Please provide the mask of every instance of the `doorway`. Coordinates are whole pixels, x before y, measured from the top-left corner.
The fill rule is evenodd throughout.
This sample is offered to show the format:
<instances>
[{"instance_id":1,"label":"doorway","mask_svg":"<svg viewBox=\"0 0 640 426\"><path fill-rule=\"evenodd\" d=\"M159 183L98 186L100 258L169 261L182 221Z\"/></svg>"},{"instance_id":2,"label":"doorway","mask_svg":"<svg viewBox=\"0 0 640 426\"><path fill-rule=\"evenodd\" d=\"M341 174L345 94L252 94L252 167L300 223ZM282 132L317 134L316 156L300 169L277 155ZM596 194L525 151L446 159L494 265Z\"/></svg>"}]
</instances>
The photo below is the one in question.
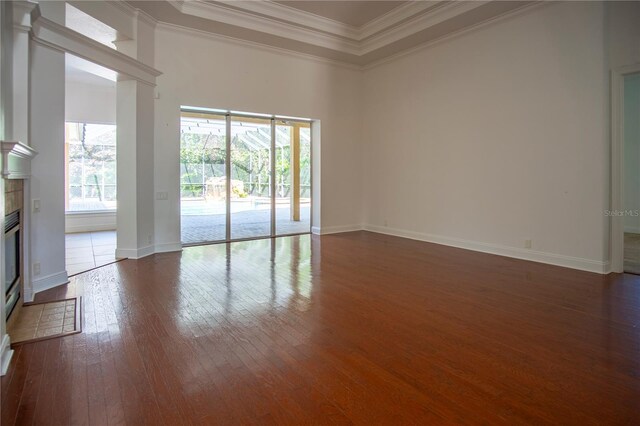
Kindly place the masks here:
<instances>
[{"instance_id":1,"label":"doorway","mask_svg":"<svg viewBox=\"0 0 640 426\"><path fill-rule=\"evenodd\" d=\"M623 272L640 274L640 63L612 69L611 77L611 208L605 212L610 221L610 246L611 272L621 273Z\"/></svg>"},{"instance_id":2,"label":"doorway","mask_svg":"<svg viewBox=\"0 0 640 426\"><path fill-rule=\"evenodd\" d=\"M624 155L623 172L624 204L623 214L624 228L624 272L636 274L640 274L640 73L624 75L623 112L623 133Z\"/></svg>"},{"instance_id":3,"label":"doorway","mask_svg":"<svg viewBox=\"0 0 640 426\"><path fill-rule=\"evenodd\" d=\"M311 121L303 119L184 107L181 112L180 164L181 206L181 239L183 245L191 245L310 233L311 229Z\"/></svg>"},{"instance_id":4,"label":"doorway","mask_svg":"<svg viewBox=\"0 0 640 426\"><path fill-rule=\"evenodd\" d=\"M117 196L116 167L117 136L116 117L116 73L93 63L67 53L65 57L65 139L64 143L65 197L65 264L68 276L74 275L115 261Z\"/></svg>"}]
</instances>

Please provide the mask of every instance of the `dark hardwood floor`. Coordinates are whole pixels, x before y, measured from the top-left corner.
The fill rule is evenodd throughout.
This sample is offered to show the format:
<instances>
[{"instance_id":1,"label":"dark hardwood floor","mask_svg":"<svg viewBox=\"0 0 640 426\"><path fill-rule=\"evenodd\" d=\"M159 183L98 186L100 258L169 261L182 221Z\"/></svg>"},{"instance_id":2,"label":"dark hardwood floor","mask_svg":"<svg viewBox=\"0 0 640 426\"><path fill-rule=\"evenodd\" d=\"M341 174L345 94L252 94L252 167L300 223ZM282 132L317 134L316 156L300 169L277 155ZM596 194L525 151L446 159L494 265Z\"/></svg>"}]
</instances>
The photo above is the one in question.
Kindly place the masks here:
<instances>
[{"instance_id":1,"label":"dark hardwood floor","mask_svg":"<svg viewBox=\"0 0 640 426\"><path fill-rule=\"evenodd\" d=\"M364 232L317 237L303 236L189 248L183 251L113 264L78 276L69 286L39 295L38 300L83 294L84 330L78 335L18 346L8 374L2 378L2 425L131 424L444 424L640 424L640 277L629 275L599 275Z\"/></svg>"}]
</instances>

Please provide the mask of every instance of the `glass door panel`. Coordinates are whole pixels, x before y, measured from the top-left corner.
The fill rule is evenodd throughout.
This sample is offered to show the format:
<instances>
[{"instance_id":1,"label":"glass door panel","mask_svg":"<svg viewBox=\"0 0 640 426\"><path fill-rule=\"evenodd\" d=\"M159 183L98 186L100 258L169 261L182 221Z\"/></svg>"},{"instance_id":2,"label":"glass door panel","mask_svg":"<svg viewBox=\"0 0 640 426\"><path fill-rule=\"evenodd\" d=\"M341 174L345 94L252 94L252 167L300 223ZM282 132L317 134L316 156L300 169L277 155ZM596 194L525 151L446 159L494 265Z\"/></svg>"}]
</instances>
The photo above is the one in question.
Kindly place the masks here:
<instances>
[{"instance_id":1,"label":"glass door panel","mask_svg":"<svg viewBox=\"0 0 640 426\"><path fill-rule=\"evenodd\" d=\"M230 182L230 236L231 240L271 236L271 119L266 119L231 116Z\"/></svg>"},{"instance_id":2,"label":"glass door panel","mask_svg":"<svg viewBox=\"0 0 640 426\"><path fill-rule=\"evenodd\" d=\"M226 116L206 113L195 113L182 111L181 118L180 167L181 227L181 238L183 244L196 244L206 242L226 241L227 237L226 232L226 169L225 165L226 153Z\"/></svg>"},{"instance_id":3,"label":"glass door panel","mask_svg":"<svg viewBox=\"0 0 640 426\"><path fill-rule=\"evenodd\" d=\"M284 235L310 232L311 182L311 155L310 124L303 122L276 120L275 156L276 168L275 172L276 180L276 235Z\"/></svg>"}]
</instances>

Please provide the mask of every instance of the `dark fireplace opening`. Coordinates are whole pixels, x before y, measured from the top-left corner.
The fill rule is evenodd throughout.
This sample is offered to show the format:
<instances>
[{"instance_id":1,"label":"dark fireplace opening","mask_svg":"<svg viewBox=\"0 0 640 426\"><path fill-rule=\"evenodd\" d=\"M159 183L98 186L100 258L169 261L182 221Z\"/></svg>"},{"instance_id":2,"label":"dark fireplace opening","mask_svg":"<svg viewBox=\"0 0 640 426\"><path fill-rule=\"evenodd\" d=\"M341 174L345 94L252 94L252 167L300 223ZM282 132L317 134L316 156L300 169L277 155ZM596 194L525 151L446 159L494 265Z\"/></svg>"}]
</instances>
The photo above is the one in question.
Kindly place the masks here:
<instances>
[{"instance_id":1,"label":"dark fireplace opening","mask_svg":"<svg viewBox=\"0 0 640 426\"><path fill-rule=\"evenodd\" d=\"M8 318L17 304L20 297L21 286L20 285L20 210L17 210L5 216L5 232L4 236L5 252L5 282L4 286L5 292L5 310L6 318Z\"/></svg>"}]
</instances>

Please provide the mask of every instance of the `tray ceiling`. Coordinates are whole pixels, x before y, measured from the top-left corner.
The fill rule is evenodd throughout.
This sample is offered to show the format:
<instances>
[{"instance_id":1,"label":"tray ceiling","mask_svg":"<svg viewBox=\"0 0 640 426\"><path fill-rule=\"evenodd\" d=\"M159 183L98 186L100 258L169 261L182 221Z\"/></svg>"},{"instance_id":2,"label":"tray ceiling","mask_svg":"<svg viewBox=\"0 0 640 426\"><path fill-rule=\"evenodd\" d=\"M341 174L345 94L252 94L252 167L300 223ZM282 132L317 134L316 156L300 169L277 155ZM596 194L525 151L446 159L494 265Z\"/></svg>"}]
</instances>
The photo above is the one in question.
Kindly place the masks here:
<instances>
[{"instance_id":1,"label":"tray ceiling","mask_svg":"<svg viewBox=\"0 0 640 426\"><path fill-rule=\"evenodd\" d=\"M276 3L307 12L339 22L348 25L359 27L389 12L393 9L407 3L407 1L353 1L348 0L344 1L274 1Z\"/></svg>"},{"instance_id":2,"label":"tray ceiling","mask_svg":"<svg viewBox=\"0 0 640 426\"><path fill-rule=\"evenodd\" d=\"M537 2L529 1L499 1L493 0L455 1L306 1L168 0L164 1L132 1L128 3L161 22L284 49L357 65L366 65L410 48L483 23Z\"/></svg>"}]
</instances>

